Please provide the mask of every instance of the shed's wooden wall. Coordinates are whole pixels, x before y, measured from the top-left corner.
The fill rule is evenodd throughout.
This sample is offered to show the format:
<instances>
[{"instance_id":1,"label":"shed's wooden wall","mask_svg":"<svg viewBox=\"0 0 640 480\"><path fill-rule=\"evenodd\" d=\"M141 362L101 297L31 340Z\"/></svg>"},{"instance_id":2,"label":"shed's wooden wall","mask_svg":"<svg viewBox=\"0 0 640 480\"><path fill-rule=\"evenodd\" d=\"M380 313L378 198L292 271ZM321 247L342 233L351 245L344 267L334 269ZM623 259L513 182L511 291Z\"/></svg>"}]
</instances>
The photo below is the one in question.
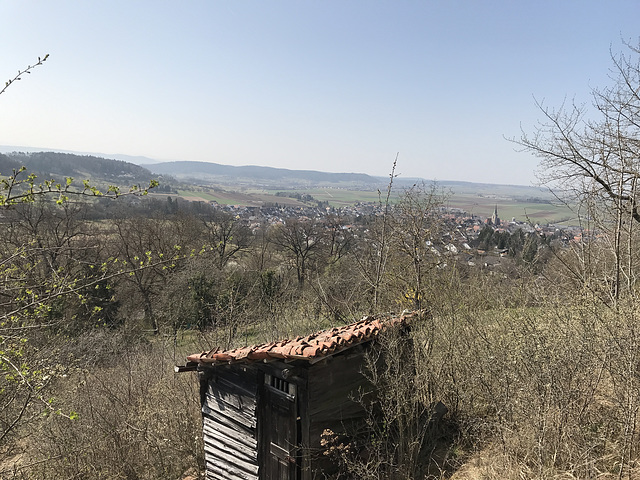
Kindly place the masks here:
<instances>
[{"instance_id":1,"label":"shed's wooden wall","mask_svg":"<svg viewBox=\"0 0 640 480\"><path fill-rule=\"evenodd\" d=\"M257 407L258 386L261 382L260 373L252 369L243 370L238 368L217 367L213 373L203 380L202 401L206 478L212 480L258 480L258 450Z\"/></svg>"},{"instance_id":2,"label":"shed's wooden wall","mask_svg":"<svg viewBox=\"0 0 640 480\"><path fill-rule=\"evenodd\" d=\"M320 442L322 433L327 428L339 434L348 432L353 426L361 423L367 413L358 398L359 392L371 391L371 385L363 374L365 367L364 351L360 350L355 352L338 355L310 367L308 377L308 442L311 459L311 468L315 471L321 470L325 473L333 473L337 467L335 460L324 455Z\"/></svg>"},{"instance_id":3,"label":"shed's wooden wall","mask_svg":"<svg viewBox=\"0 0 640 480\"><path fill-rule=\"evenodd\" d=\"M207 369L202 385L202 403L206 474L208 480L259 480L272 474L261 465L270 450L268 445L259 445L272 437L261 430L270 422L259 417L269 413L267 405L258 406L259 402L265 403L267 397L263 395L265 372L283 379L283 369L291 370L291 375L285 380L296 385L295 401L297 413L291 418L292 424L298 427L291 430L290 450L295 450L295 445L300 445L298 464L298 479L314 479L320 474L330 474L335 472L338 466L334 459L323 454L324 449L321 445L321 435L326 428L338 433L347 433L352 427L361 423L367 412L358 400L358 392L371 391L371 385L362 373L365 369L364 349L358 348L329 358L313 365L305 364L296 366L279 362L243 367L235 365ZM295 477L295 469L290 473Z\"/></svg>"}]
</instances>

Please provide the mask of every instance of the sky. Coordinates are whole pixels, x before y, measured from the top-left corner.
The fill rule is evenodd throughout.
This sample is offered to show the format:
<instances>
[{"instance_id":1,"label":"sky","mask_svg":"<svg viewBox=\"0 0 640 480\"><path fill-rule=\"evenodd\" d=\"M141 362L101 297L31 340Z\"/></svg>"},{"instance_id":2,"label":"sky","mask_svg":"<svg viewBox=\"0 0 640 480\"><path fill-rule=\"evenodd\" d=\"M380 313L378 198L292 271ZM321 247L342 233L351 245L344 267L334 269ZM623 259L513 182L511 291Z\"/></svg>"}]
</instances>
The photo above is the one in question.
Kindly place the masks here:
<instances>
[{"instance_id":1,"label":"sky","mask_svg":"<svg viewBox=\"0 0 640 480\"><path fill-rule=\"evenodd\" d=\"M5 81L47 53L50 58L0 95L0 144L50 149L152 157L160 161L183 160L389 176L395 156L400 177L528 185L536 184L537 159L507 140L531 131L542 117L535 100L555 108L568 100L589 103L591 89L610 85L611 53L625 52L624 41L639 44L640 2L577 0L450 0L446 1L370 0L253 0L125 1L1 0L0 5L0 80Z\"/></svg>"}]
</instances>

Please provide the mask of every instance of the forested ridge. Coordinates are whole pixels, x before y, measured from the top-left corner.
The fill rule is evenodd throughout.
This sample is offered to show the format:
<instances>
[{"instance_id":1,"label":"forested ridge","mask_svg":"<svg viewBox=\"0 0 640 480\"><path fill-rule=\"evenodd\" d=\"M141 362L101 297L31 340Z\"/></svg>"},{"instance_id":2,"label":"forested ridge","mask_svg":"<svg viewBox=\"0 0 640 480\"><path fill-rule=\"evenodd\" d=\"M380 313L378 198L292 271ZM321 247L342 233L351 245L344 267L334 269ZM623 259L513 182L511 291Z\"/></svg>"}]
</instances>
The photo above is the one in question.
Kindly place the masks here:
<instances>
[{"instance_id":1,"label":"forested ridge","mask_svg":"<svg viewBox=\"0 0 640 480\"><path fill-rule=\"evenodd\" d=\"M11 152L0 156L0 173L7 174L11 173L12 169L24 166L31 172L41 177L45 177L53 175L57 178L68 177L109 181L123 184L141 182L147 182L152 176L148 169L125 161L109 159L88 155L79 155L67 153L51 152Z\"/></svg>"}]
</instances>

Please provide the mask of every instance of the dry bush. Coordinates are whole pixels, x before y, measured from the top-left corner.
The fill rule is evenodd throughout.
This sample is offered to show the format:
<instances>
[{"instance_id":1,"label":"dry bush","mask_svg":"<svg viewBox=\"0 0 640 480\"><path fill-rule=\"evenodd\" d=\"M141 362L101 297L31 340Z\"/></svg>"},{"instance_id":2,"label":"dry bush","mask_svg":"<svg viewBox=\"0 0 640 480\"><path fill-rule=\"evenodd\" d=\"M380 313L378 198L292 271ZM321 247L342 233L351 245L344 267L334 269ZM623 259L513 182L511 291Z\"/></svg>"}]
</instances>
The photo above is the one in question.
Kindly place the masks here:
<instances>
[{"instance_id":1,"label":"dry bush","mask_svg":"<svg viewBox=\"0 0 640 480\"><path fill-rule=\"evenodd\" d=\"M488 448L499 452L506 464L522 478L550 478L565 474L577 478L596 478L602 475L615 475L625 479L637 457L638 361L638 335L634 309L614 311L601 306L583 305L549 305L543 308L500 309L483 312L461 309L440 318L423 347L433 359L431 384L434 392L450 408L451 420L458 424L463 442L455 447L468 450L461 461L471 459Z\"/></svg>"},{"instance_id":2,"label":"dry bush","mask_svg":"<svg viewBox=\"0 0 640 480\"><path fill-rule=\"evenodd\" d=\"M192 467L199 469L203 464L198 386L195 378L190 374L174 375L173 360L160 341L139 349L132 348L118 356L112 365L92 368L61 380L58 385L59 396L56 403L62 410L72 412L71 419L58 415L49 415L32 436L27 453L29 461L22 460L23 465L14 478L78 478L141 479L178 478L180 474ZM27 463L36 463L28 468Z\"/></svg>"},{"instance_id":3,"label":"dry bush","mask_svg":"<svg viewBox=\"0 0 640 480\"><path fill-rule=\"evenodd\" d=\"M549 301L543 306L524 286L510 289L511 300L490 302L495 308L482 310L479 296L470 290L448 293L449 306L444 298L433 315L413 324L410 338L383 341L381 355L385 362L371 361L368 375L380 391L375 410L370 408L364 445L368 454L362 455L357 443L339 435L326 437L337 442L334 452L343 463L343 475L347 478L454 478L573 479L578 478L635 479L639 468L638 416L640 404L640 329L637 324L638 306L632 301L620 301L615 309L580 296L573 297L567 292L561 303ZM450 410L437 430L428 430L429 408L440 400ZM522 298L514 298L519 288ZM413 354L405 347L413 345Z\"/></svg>"},{"instance_id":4,"label":"dry bush","mask_svg":"<svg viewBox=\"0 0 640 480\"><path fill-rule=\"evenodd\" d=\"M421 356L424 352L412 348L416 334L410 331L396 329L380 335L372 349L366 354L363 372L372 388L354 393L354 399L362 405L365 415L364 424L356 424L342 432L324 431L323 442L328 454L333 456L341 466L341 471L335 478L409 480L427 477L445 433L441 428L440 419L446 412L445 406L434 400L431 389L430 369L425 367L428 360ZM414 322L412 327L419 331L430 318Z\"/></svg>"}]
</instances>

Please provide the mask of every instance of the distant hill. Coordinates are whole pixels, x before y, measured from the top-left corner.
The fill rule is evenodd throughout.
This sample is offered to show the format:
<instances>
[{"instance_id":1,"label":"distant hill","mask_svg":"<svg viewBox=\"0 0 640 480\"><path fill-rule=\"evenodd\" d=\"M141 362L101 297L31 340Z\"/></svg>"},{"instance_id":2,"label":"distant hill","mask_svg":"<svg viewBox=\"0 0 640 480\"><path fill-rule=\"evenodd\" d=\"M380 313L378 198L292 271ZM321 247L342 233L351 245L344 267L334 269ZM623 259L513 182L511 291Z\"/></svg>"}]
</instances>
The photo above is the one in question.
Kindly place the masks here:
<instances>
[{"instance_id":1,"label":"distant hill","mask_svg":"<svg viewBox=\"0 0 640 480\"><path fill-rule=\"evenodd\" d=\"M11 174L14 169L18 169L21 165L16 161L12 159L6 155L0 154L0 175L7 175Z\"/></svg>"},{"instance_id":2,"label":"distant hill","mask_svg":"<svg viewBox=\"0 0 640 480\"><path fill-rule=\"evenodd\" d=\"M128 162L97 157L55 152L11 152L0 156L0 174L6 175L11 173L13 169L22 166L26 166L29 172L35 174L42 179L54 178L60 180L65 177L72 177L77 180L90 179L120 185L147 184L153 177L150 171L142 167Z\"/></svg>"},{"instance_id":3,"label":"distant hill","mask_svg":"<svg viewBox=\"0 0 640 480\"><path fill-rule=\"evenodd\" d=\"M0 153L0 175L9 175L14 169L24 165L41 180L53 178L59 181L72 176L78 184L86 178L101 188L112 183L121 187L129 187L135 184L146 185L151 179L160 180L160 186L153 191L160 193L177 193L179 189L189 190L188 183L207 187L217 185L229 191L236 191L254 187L258 189L302 192L316 188L341 188L351 190L372 191L385 190L389 181L389 177L377 177L360 173L332 173L310 170L294 170L257 166L234 166L203 162L177 161L140 166L131 162L104 158L97 156L58 152L43 152L27 148L20 152L13 151L5 154ZM453 192L468 207L481 204L504 205L508 199L537 203L554 201L554 197L545 189L532 186L502 185L453 181L437 181L437 187L445 192ZM396 177L394 181L394 190L398 192L415 184L425 183L429 184L433 181L418 178Z\"/></svg>"},{"instance_id":4,"label":"distant hill","mask_svg":"<svg viewBox=\"0 0 640 480\"><path fill-rule=\"evenodd\" d=\"M292 170L279 168L256 166L233 166L204 162L180 161L148 165L149 169L154 173L170 175L183 181L231 183L236 184L267 184L275 186L285 186L362 185L370 185L375 186L384 182L379 178L360 173L331 173L308 170Z\"/></svg>"},{"instance_id":5,"label":"distant hill","mask_svg":"<svg viewBox=\"0 0 640 480\"><path fill-rule=\"evenodd\" d=\"M109 154L93 152L84 152L69 150L63 150L47 148L41 148L20 146L0 145L0 153L25 152L25 153L44 152L66 153L81 156L91 156L101 158L120 160L138 165L154 164L159 162L158 160L143 156L136 156L120 154Z\"/></svg>"}]
</instances>

